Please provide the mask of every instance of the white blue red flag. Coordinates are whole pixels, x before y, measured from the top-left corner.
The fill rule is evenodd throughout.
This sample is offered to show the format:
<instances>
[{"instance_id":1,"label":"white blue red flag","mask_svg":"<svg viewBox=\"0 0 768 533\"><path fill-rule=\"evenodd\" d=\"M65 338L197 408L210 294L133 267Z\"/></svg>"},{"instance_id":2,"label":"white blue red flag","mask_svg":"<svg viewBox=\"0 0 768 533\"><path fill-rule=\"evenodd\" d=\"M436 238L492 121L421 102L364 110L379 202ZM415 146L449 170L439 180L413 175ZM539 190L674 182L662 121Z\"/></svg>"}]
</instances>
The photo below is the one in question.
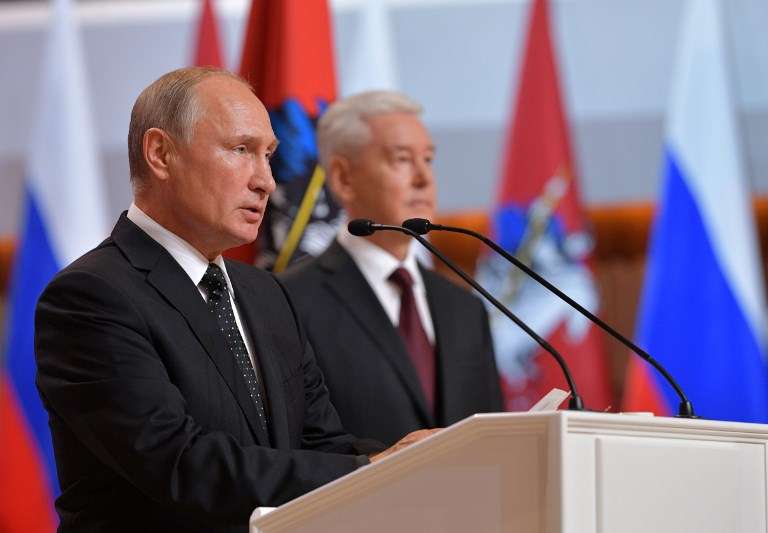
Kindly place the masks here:
<instances>
[{"instance_id":1,"label":"white blue red flag","mask_svg":"<svg viewBox=\"0 0 768 533\"><path fill-rule=\"evenodd\" d=\"M765 313L764 290L747 179L741 156L737 118L729 75L727 45L724 35L722 7L717 0L690 0L684 18L678 60L671 96L664 155L662 191L654 224L637 331L637 342L661 362L678 380L700 416L713 419L768 422L768 380L764 353ZM662 414L676 414L678 401L672 390L642 361L632 360L628 372L624 408L628 410L650 410Z\"/></svg>"},{"instance_id":2,"label":"white blue red flag","mask_svg":"<svg viewBox=\"0 0 768 533\"><path fill-rule=\"evenodd\" d=\"M90 114L79 40L69 0L54 0L51 10L51 24L44 60L37 113L27 155L23 218L19 231L11 285L4 364L0 369L0 492L0 529L4 532L43 532L55 530L56 524L53 503L58 487L47 417L35 388L35 365L33 341L34 308L42 290L58 270L104 239L108 232L100 177L97 169L94 131Z\"/></svg>"},{"instance_id":3,"label":"white blue red flag","mask_svg":"<svg viewBox=\"0 0 768 533\"><path fill-rule=\"evenodd\" d=\"M501 177L493 220L494 233L500 244L592 312L597 313L599 299L588 262L593 242L583 212L565 112L560 92L556 56L551 35L548 0L536 0L532 3L528 32L513 119L509 127ZM477 268L480 282L562 353L571 368L581 396L589 408L603 410L611 406L611 395L601 333L586 319L498 256L486 256ZM503 315L490 307L491 321L498 366L503 376L507 408L511 410L527 409L553 387L568 388L555 360Z\"/></svg>"}]
</instances>

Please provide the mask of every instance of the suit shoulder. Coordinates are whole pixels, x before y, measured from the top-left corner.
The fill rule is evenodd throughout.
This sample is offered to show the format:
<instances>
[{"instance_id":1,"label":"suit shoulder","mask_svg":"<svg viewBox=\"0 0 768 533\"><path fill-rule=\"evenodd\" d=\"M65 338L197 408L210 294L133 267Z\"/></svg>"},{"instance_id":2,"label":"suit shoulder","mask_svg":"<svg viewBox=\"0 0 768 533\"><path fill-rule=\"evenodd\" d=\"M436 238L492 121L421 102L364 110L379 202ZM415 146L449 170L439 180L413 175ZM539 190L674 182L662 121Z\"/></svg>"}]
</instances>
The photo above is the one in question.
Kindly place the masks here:
<instances>
[{"instance_id":1,"label":"suit shoulder","mask_svg":"<svg viewBox=\"0 0 768 533\"><path fill-rule=\"evenodd\" d=\"M303 258L293 265L283 273L277 275L278 279L282 282L291 293L301 293L312 290L321 282L323 275L323 271L320 265L321 257L308 257Z\"/></svg>"},{"instance_id":2,"label":"suit shoulder","mask_svg":"<svg viewBox=\"0 0 768 533\"><path fill-rule=\"evenodd\" d=\"M126 273L134 270L110 237L95 248L87 252L61 270L54 276L49 285L53 285L62 279L78 275L84 275L107 280L121 279Z\"/></svg>"},{"instance_id":3,"label":"suit shoulder","mask_svg":"<svg viewBox=\"0 0 768 533\"><path fill-rule=\"evenodd\" d=\"M431 270L422 269L422 273L425 283L429 290L437 290L449 295L453 298L466 302L481 304L481 299L471 292L466 286L462 286L444 276L443 275Z\"/></svg>"},{"instance_id":4,"label":"suit shoulder","mask_svg":"<svg viewBox=\"0 0 768 533\"><path fill-rule=\"evenodd\" d=\"M36 329L54 318L80 313L91 315L109 316L124 324L132 323L135 328L142 328L145 324L136 304L137 287L142 283L143 274L136 270L113 243L108 239L96 248L88 252L57 273L45 288L36 304Z\"/></svg>"}]
</instances>

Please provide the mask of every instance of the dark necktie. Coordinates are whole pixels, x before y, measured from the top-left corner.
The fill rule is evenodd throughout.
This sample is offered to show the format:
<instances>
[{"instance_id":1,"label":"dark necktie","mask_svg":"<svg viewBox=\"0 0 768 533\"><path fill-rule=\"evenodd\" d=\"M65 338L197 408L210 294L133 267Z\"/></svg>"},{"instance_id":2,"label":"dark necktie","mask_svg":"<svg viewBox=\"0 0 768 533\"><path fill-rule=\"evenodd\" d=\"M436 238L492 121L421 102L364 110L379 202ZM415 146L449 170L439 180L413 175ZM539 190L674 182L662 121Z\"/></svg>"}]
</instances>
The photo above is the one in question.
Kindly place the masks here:
<instances>
[{"instance_id":1,"label":"dark necktie","mask_svg":"<svg viewBox=\"0 0 768 533\"><path fill-rule=\"evenodd\" d=\"M260 385L255 371L248 354L247 349L235 319L224 274L218 265L210 262L208 268L200 283L207 292L207 306L216 319L219 327L241 371L250 395L256 406L260 422L265 432L267 431L267 420L260 389Z\"/></svg>"},{"instance_id":2,"label":"dark necktie","mask_svg":"<svg viewBox=\"0 0 768 533\"><path fill-rule=\"evenodd\" d=\"M400 266L390 275L389 280L396 284L401 290L401 302L398 327L399 332L403 339L419 378L430 411L434 414L435 378L435 351L427 336L419 316L413 291L413 279L409 272Z\"/></svg>"}]
</instances>

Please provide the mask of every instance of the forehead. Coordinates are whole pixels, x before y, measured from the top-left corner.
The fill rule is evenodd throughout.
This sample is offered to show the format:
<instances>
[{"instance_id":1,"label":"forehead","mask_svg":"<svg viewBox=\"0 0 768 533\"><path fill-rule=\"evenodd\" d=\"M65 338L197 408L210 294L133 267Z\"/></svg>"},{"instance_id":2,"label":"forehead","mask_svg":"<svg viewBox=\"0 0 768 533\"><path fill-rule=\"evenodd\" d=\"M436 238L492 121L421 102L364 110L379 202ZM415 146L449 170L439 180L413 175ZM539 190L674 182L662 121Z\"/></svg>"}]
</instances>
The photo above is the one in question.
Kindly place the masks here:
<instances>
[{"instance_id":1,"label":"forehead","mask_svg":"<svg viewBox=\"0 0 768 533\"><path fill-rule=\"evenodd\" d=\"M371 133L371 144L393 147L401 146L414 148L427 149L433 148L433 142L431 136L418 115L407 113L388 113L371 116L366 119Z\"/></svg>"},{"instance_id":2,"label":"forehead","mask_svg":"<svg viewBox=\"0 0 768 533\"><path fill-rule=\"evenodd\" d=\"M273 135L269 116L264 106L247 85L235 79L223 76L213 76L202 81L195 87L197 103L200 107L198 125L211 125L240 131L251 134Z\"/></svg>"}]
</instances>

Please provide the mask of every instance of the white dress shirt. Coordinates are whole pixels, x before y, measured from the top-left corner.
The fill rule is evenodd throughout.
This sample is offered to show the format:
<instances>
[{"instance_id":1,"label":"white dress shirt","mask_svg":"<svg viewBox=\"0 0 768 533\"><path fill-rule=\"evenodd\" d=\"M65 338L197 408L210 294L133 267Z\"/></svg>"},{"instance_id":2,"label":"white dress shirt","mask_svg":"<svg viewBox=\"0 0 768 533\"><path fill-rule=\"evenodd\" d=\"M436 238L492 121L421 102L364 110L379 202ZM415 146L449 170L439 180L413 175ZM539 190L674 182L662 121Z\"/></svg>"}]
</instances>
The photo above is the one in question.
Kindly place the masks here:
<instances>
[{"instance_id":1,"label":"white dress shirt","mask_svg":"<svg viewBox=\"0 0 768 533\"><path fill-rule=\"evenodd\" d=\"M398 327L401 301L401 291L395 283L389 280L390 275L399 267L405 268L413 279L413 289L417 308L422 325L430 342L434 345L435 341L434 327L428 304L425 287L421 273L418 267L417 257L416 242L411 242L406 258L401 262L388 252L364 238L353 236L347 231L346 224L343 224L337 236L337 241L350 255L377 297L394 326Z\"/></svg>"},{"instance_id":2,"label":"white dress shirt","mask_svg":"<svg viewBox=\"0 0 768 533\"><path fill-rule=\"evenodd\" d=\"M127 217L167 251L183 269L198 289L203 299L207 302L207 293L200 283L208 268L209 262L202 254L186 241L162 226L132 203L128 210ZM246 347L250 361L258 375L258 370L254 363L254 352L250 336L243 326L240 316L233 287L227 272L223 258L220 254L213 262L221 268L226 282L235 320Z\"/></svg>"}]
</instances>

